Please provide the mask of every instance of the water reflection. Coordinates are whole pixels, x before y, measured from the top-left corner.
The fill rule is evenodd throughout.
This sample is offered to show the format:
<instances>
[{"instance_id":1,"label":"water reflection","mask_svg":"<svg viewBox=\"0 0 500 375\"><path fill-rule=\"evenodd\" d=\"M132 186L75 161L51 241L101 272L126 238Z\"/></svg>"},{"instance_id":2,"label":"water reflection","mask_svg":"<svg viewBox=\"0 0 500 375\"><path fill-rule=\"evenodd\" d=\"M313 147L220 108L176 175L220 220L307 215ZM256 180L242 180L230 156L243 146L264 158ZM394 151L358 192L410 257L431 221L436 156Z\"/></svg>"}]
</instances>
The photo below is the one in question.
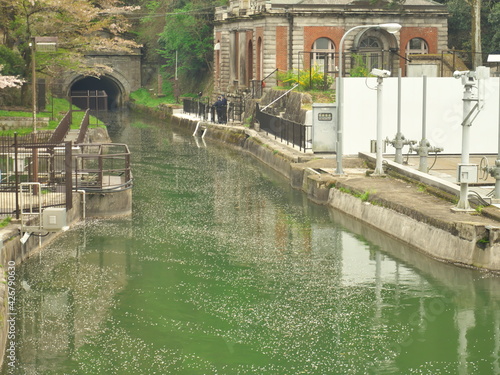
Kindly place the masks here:
<instances>
[{"instance_id":1,"label":"water reflection","mask_svg":"<svg viewBox=\"0 0 500 375\"><path fill-rule=\"evenodd\" d=\"M132 123L111 128L114 141L131 145L135 180L133 216L129 218L89 221L72 229L17 271L30 288L18 290L22 319L18 330L17 373L140 374L455 374L499 374L500 327L498 309L498 277L433 261L404 245L340 213L312 204L272 171L237 152L195 139L163 124Z\"/></svg>"}]
</instances>

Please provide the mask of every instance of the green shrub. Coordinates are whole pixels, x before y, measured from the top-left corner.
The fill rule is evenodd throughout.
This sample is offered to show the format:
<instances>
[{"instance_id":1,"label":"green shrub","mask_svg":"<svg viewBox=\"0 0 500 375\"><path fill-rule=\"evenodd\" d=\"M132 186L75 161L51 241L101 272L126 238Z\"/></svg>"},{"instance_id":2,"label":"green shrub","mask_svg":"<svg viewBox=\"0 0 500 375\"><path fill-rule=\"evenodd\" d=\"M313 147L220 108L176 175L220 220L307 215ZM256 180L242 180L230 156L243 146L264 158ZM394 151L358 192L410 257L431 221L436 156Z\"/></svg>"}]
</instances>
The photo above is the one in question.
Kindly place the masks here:
<instances>
[{"instance_id":1,"label":"green shrub","mask_svg":"<svg viewBox=\"0 0 500 375\"><path fill-rule=\"evenodd\" d=\"M6 76L18 76L23 74L24 66L24 61L19 53L17 53L3 45L0 45L0 65L4 65L0 73L0 74Z\"/></svg>"},{"instance_id":2,"label":"green shrub","mask_svg":"<svg viewBox=\"0 0 500 375\"><path fill-rule=\"evenodd\" d=\"M369 73L368 69L362 55L356 54L352 54L353 63L352 67L350 71L350 76L353 77L366 77L370 74Z\"/></svg>"},{"instance_id":3,"label":"green shrub","mask_svg":"<svg viewBox=\"0 0 500 375\"><path fill-rule=\"evenodd\" d=\"M320 88L327 89L331 87L334 81L333 77L329 75L326 76L326 85L325 82L325 77L324 73L319 71L317 67L313 66L310 70L291 70L284 72L278 72L278 80L284 83L287 87L291 87L298 83L301 90L310 90L313 88Z\"/></svg>"}]
</instances>

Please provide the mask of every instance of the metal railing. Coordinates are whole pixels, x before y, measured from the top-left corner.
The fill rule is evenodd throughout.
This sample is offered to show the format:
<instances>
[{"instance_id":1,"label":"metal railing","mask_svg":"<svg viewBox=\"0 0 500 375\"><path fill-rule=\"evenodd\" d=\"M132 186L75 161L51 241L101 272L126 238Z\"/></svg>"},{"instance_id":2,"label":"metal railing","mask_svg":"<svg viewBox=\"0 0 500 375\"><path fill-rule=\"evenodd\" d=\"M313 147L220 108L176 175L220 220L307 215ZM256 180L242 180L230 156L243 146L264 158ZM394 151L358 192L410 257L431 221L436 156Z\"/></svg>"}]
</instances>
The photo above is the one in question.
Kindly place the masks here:
<instances>
[{"instance_id":1,"label":"metal railing","mask_svg":"<svg viewBox=\"0 0 500 375\"><path fill-rule=\"evenodd\" d=\"M41 132L22 136L4 137L0 138L0 217L10 216L18 219L22 209L20 201L20 184L28 182L40 183L41 207L58 206L65 206L68 210L72 205L72 196L71 185L66 183L66 176L71 174L71 163L67 163L66 160L71 160L71 143L50 143L49 141L52 136L52 132Z\"/></svg>"},{"instance_id":2,"label":"metal railing","mask_svg":"<svg viewBox=\"0 0 500 375\"><path fill-rule=\"evenodd\" d=\"M217 122L217 118L215 109L205 101L191 98L183 98L183 113L193 114L205 121L209 120L213 122ZM228 96L227 113L227 122L241 122L245 108L244 96Z\"/></svg>"},{"instance_id":3,"label":"metal railing","mask_svg":"<svg viewBox=\"0 0 500 375\"><path fill-rule=\"evenodd\" d=\"M78 136L75 142L77 144L83 143L89 126L90 120L90 109L87 109L80 125L79 132Z\"/></svg>"},{"instance_id":4,"label":"metal railing","mask_svg":"<svg viewBox=\"0 0 500 375\"><path fill-rule=\"evenodd\" d=\"M288 120L260 111L259 105L257 103L256 110L256 120L259 122L261 130L266 132L282 142L286 142L287 146L291 144L297 147L304 152L312 147L309 139L311 134L312 126L301 124Z\"/></svg>"},{"instance_id":5,"label":"metal railing","mask_svg":"<svg viewBox=\"0 0 500 375\"><path fill-rule=\"evenodd\" d=\"M133 183L130 161L130 152L126 144L111 144L79 144L80 152L73 154L74 166L73 171L73 181L74 189L79 190L84 190L90 192L114 192L128 189L132 187Z\"/></svg>"},{"instance_id":6,"label":"metal railing","mask_svg":"<svg viewBox=\"0 0 500 375\"><path fill-rule=\"evenodd\" d=\"M208 98L205 99L201 98L197 99L193 98L183 98L183 113L193 114L205 120L208 118L209 109L210 107L208 103Z\"/></svg>"},{"instance_id":7,"label":"metal railing","mask_svg":"<svg viewBox=\"0 0 500 375\"><path fill-rule=\"evenodd\" d=\"M82 110L91 109L97 111L108 111L108 97L107 93L103 90L82 90L80 91L72 91L70 96L71 108L73 108L73 104L78 107Z\"/></svg>"},{"instance_id":8,"label":"metal railing","mask_svg":"<svg viewBox=\"0 0 500 375\"><path fill-rule=\"evenodd\" d=\"M0 137L0 217L13 217L19 220L21 212L27 208L22 206L20 198L22 183L35 183L39 190L35 193L40 197L38 202L42 208L53 206L62 206L69 210L72 206L72 196L73 190L84 190L90 192L114 192L128 189L132 187L132 175L130 161L130 153L128 147L123 144L81 144L76 147L72 146L71 142L57 143L49 143L52 132L40 132L24 136Z\"/></svg>"},{"instance_id":9,"label":"metal railing","mask_svg":"<svg viewBox=\"0 0 500 375\"><path fill-rule=\"evenodd\" d=\"M56 128L53 133L52 136L48 142L51 143L59 143L63 142L64 139L68 133L71 125L72 120L71 116L71 112L70 111L66 113L66 114L61 120Z\"/></svg>"}]
</instances>

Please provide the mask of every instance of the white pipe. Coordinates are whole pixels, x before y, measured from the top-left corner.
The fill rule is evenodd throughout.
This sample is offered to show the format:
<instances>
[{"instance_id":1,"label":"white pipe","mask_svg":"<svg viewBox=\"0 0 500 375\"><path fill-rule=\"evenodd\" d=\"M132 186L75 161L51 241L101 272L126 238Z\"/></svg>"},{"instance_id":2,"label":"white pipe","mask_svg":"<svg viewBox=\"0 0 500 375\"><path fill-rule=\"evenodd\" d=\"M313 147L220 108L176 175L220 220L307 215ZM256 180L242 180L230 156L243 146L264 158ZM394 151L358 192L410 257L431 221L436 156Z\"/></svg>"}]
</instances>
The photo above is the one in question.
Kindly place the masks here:
<instances>
[{"instance_id":1,"label":"white pipe","mask_svg":"<svg viewBox=\"0 0 500 375\"><path fill-rule=\"evenodd\" d=\"M86 191L84 190L77 190L77 192L82 194L83 200L83 215L83 220L87 219L86 218Z\"/></svg>"}]
</instances>

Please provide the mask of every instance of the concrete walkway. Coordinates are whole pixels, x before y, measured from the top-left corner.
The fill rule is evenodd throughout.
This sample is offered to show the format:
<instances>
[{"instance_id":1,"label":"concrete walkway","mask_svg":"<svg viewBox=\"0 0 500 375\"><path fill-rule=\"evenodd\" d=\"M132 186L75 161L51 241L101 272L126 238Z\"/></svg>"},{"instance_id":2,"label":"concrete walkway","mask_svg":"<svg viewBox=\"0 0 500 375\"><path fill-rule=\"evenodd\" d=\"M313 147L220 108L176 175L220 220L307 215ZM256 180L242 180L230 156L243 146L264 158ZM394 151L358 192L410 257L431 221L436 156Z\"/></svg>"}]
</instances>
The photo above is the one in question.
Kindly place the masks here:
<instances>
[{"instance_id":1,"label":"concrete walkway","mask_svg":"<svg viewBox=\"0 0 500 375\"><path fill-rule=\"evenodd\" d=\"M375 166L375 155L368 153L343 156L344 175L335 175L336 159L335 154L321 154L305 153L278 141L272 136L235 124L221 125L206 123L185 114L175 113L179 124L189 124L193 129L199 122L206 140L211 138L228 143L234 142L229 138L237 138L240 145L242 141L241 135L246 134L242 148L290 179L291 185L302 190L315 202L328 205L411 245L432 257L448 262L491 270L500 271L500 209L492 205L467 212L455 211L460 189L455 176L460 157L456 155L439 155L434 164L434 158L429 159L428 165L433 167L429 173L418 172L418 156L410 156L406 165L394 163L392 155L385 155L384 165L388 176L372 176L369 172ZM486 187L480 186L470 187L486 198L491 189L491 185ZM470 157L471 163L479 163L481 156ZM227 132L239 133L239 137L226 137ZM491 166L496 156L488 155Z\"/></svg>"}]
</instances>

